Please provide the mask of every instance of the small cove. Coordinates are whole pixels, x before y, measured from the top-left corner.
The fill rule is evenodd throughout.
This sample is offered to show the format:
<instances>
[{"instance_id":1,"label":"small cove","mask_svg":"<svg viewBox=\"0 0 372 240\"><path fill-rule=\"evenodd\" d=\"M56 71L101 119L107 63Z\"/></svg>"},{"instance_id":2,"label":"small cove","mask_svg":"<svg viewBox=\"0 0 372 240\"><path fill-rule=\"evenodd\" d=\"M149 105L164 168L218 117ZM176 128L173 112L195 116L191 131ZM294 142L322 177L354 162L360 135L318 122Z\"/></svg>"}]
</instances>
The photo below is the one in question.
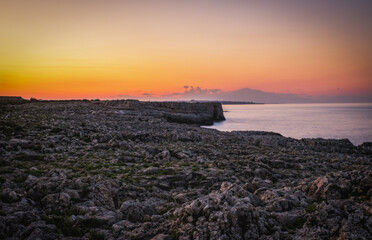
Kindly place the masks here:
<instances>
[{"instance_id":1,"label":"small cove","mask_svg":"<svg viewBox=\"0 0 372 240\"><path fill-rule=\"evenodd\" d=\"M216 123L212 126L206 127L216 129L222 131L232 131L236 130L243 131L268 131L280 133L284 136L298 139L305 138L348 139L355 145L359 145L365 142L372 142L372 103L333 103L331 104L259 104L237 105L223 105L224 113L226 121Z\"/></svg>"}]
</instances>

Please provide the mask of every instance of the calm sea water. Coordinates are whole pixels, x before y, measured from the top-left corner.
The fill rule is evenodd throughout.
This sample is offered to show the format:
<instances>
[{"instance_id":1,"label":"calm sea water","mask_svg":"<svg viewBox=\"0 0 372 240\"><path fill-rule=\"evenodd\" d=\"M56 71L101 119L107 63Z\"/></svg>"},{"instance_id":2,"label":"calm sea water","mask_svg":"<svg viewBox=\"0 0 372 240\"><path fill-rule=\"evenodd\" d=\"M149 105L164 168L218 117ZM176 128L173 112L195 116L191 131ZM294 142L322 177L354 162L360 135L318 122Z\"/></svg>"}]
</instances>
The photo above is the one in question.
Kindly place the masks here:
<instances>
[{"instance_id":1,"label":"calm sea water","mask_svg":"<svg viewBox=\"0 0 372 240\"><path fill-rule=\"evenodd\" d=\"M304 138L312 138L341 139L348 138L354 145L358 145L364 142L372 142L372 103L360 103L340 104L279 104L235 105L223 105L224 113L227 120L222 122L216 123L208 128L214 128L223 131L243 130L262 131L270 131L279 133L285 136L299 139Z\"/></svg>"}]
</instances>

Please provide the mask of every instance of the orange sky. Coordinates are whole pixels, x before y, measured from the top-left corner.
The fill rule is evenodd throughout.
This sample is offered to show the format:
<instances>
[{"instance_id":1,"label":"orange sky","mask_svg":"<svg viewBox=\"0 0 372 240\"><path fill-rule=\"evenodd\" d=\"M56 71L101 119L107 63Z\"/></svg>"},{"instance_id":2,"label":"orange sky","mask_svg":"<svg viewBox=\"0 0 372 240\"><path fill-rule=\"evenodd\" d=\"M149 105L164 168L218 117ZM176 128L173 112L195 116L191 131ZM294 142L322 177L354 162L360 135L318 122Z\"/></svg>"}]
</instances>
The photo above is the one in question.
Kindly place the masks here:
<instances>
[{"instance_id":1,"label":"orange sky","mask_svg":"<svg viewBox=\"0 0 372 240\"><path fill-rule=\"evenodd\" d=\"M0 95L12 95L50 99L83 98L110 98L120 95L140 95L144 93L159 95L183 91L184 85L227 91L248 87L265 91L313 95L372 95L372 28L371 5L369 1L361 0L351 1L341 0L335 5L320 0L312 1L293 1L289 0L275 1L181 1L106 1L88 0L74 1L40 0L28 1L13 0L0 2Z\"/></svg>"}]
</instances>

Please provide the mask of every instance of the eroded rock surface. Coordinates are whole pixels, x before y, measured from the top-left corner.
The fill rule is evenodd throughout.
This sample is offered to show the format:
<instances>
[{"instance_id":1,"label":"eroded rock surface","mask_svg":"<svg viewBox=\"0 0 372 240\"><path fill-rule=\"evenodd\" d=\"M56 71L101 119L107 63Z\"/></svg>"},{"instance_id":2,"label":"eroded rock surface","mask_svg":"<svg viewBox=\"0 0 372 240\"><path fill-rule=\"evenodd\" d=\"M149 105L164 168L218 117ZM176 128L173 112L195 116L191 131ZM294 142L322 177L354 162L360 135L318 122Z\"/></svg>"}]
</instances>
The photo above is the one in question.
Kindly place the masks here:
<instances>
[{"instance_id":1,"label":"eroded rock surface","mask_svg":"<svg viewBox=\"0 0 372 240\"><path fill-rule=\"evenodd\" d=\"M34 101L21 104L0 104L0 239L201 239L372 239L372 188L371 143L355 147L347 140L304 139L300 140L283 137L279 134L264 132L225 132L177 123L186 121L171 121L184 114L199 117L199 113L220 114L212 105L195 107L202 112L193 112L187 107L181 111L179 104L157 103L144 105L137 101L73 101L55 102Z\"/></svg>"}]
</instances>

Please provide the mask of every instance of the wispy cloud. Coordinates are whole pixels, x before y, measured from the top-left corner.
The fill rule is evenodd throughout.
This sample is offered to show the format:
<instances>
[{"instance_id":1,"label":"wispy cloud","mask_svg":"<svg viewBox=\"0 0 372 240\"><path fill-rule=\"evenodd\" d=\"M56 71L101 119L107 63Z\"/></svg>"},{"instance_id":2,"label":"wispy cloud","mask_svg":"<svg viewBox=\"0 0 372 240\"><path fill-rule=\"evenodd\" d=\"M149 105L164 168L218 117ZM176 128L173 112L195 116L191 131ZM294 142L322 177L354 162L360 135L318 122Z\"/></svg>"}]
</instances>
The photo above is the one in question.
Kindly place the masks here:
<instances>
[{"instance_id":1,"label":"wispy cloud","mask_svg":"<svg viewBox=\"0 0 372 240\"><path fill-rule=\"evenodd\" d=\"M175 92L167 94L164 94L163 97L181 97L185 98L194 97L201 97L210 96L221 93L223 91L220 89L214 89L202 88L198 86L197 87L191 86L184 86L184 91L182 92Z\"/></svg>"}]
</instances>

